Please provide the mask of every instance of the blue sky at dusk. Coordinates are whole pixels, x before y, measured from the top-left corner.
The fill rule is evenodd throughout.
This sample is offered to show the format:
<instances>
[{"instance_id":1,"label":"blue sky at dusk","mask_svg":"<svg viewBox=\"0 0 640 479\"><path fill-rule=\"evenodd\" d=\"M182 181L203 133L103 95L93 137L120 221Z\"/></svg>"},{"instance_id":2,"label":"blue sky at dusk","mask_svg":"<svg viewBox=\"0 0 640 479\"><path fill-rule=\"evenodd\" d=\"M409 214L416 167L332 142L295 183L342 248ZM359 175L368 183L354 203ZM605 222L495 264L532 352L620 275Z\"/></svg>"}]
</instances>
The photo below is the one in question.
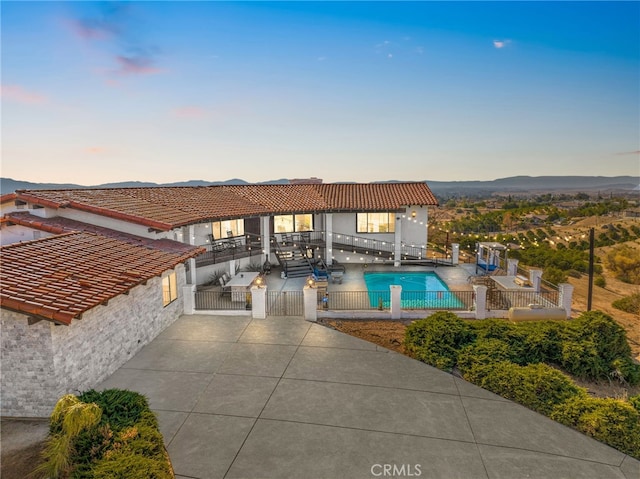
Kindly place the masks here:
<instances>
[{"instance_id":1,"label":"blue sky at dusk","mask_svg":"<svg viewBox=\"0 0 640 479\"><path fill-rule=\"evenodd\" d=\"M518 175L640 175L640 2L21 2L0 2L2 29L2 177L39 182L73 182L87 185L128 180L167 182L200 179L212 181L240 178L254 182L283 178L321 177L325 182L399 180L485 180Z\"/></svg>"}]
</instances>

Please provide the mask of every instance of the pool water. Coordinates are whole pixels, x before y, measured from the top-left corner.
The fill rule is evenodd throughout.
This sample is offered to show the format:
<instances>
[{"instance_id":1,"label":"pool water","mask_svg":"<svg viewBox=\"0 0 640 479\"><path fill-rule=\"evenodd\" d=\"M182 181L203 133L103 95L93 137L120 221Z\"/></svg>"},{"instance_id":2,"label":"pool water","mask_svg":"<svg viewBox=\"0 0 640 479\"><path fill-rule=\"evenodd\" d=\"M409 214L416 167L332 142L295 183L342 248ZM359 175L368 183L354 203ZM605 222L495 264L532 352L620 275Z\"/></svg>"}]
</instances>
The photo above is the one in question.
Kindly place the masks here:
<instances>
[{"instance_id":1,"label":"pool water","mask_svg":"<svg viewBox=\"0 0 640 479\"><path fill-rule=\"evenodd\" d=\"M390 308L390 285L398 285L402 287L401 300L401 307L409 309L464 309L464 305L454 293L450 292L447 286L435 272L365 272L364 279L368 290L371 307L377 307Z\"/></svg>"}]
</instances>

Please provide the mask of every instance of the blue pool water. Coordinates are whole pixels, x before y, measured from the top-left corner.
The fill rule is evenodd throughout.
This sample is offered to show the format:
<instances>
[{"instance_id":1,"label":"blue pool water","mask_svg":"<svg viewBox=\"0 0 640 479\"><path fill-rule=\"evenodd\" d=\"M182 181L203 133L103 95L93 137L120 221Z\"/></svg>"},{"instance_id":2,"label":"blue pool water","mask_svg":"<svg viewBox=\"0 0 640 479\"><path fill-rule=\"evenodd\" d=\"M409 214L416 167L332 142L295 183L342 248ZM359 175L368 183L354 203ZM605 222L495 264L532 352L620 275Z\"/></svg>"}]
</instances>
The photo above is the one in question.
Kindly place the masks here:
<instances>
[{"instance_id":1,"label":"blue pool water","mask_svg":"<svg viewBox=\"0 0 640 479\"><path fill-rule=\"evenodd\" d=\"M402 287L401 300L401 307L408 309L464 309L464 304L454 293L450 292L446 284L433 272L365 272L364 277L366 286L369 293L370 305L375 308L381 305L385 308L390 308L390 285L398 285Z\"/></svg>"}]
</instances>

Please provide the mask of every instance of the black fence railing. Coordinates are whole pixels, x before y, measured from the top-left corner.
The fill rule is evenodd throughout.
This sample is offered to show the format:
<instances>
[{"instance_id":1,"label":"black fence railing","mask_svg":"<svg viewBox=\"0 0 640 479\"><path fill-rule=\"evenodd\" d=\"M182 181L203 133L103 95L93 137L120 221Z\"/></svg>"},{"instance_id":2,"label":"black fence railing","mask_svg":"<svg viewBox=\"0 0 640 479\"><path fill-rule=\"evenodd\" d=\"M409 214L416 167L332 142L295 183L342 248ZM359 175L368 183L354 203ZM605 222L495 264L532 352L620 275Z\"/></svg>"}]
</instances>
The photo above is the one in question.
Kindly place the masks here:
<instances>
[{"instance_id":1,"label":"black fence railing","mask_svg":"<svg viewBox=\"0 0 640 479\"><path fill-rule=\"evenodd\" d=\"M266 314L270 316L304 316L304 293L300 290L294 290L292 291L267 291L266 296Z\"/></svg>"},{"instance_id":2,"label":"black fence railing","mask_svg":"<svg viewBox=\"0 0 640 479\"><path fill-rule=\"evenodd\" d=\"M474 291L401 291L401 309L408 310L462 310L467 311L472 309L474 302ZM332 310L389 310L391 306L391 291L336 291L327 293L327 300L320 303L318 308Z\"/></svg>"},{"instance_id":3,"label":"black fence railing","mask_svg":"<svg viewBox=\"0 0 640 479\"><path fill-rule=\"evenodd\" d=\"M247 295L244 300L238 301L231 297L231 293L226 291L212 290L205 290L195 292L195 310L251 310L252 308L250 294Z\"/></svg>"}]
</instances>

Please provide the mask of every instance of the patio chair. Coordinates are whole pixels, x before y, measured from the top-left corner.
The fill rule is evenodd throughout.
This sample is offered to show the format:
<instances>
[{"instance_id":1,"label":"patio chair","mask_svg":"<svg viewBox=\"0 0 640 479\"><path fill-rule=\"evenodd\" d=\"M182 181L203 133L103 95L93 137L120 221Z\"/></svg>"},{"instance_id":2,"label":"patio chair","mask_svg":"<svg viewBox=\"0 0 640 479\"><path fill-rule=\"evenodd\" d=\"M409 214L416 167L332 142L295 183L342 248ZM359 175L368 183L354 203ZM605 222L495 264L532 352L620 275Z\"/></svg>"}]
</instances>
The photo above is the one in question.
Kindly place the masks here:
<instances>
[{"instance_id":1,"label":"patio chair","mask_svg":"<svg viewBox=\"0 0 640 479\"><path fill-rule=\"evenodd\" d=\"M224 280L224 276L219 278L219 284L220 284L223 296L227 296L225 295L231 296L231 287L226 284L228 281Z\"/></svg>"}]
</instances>

